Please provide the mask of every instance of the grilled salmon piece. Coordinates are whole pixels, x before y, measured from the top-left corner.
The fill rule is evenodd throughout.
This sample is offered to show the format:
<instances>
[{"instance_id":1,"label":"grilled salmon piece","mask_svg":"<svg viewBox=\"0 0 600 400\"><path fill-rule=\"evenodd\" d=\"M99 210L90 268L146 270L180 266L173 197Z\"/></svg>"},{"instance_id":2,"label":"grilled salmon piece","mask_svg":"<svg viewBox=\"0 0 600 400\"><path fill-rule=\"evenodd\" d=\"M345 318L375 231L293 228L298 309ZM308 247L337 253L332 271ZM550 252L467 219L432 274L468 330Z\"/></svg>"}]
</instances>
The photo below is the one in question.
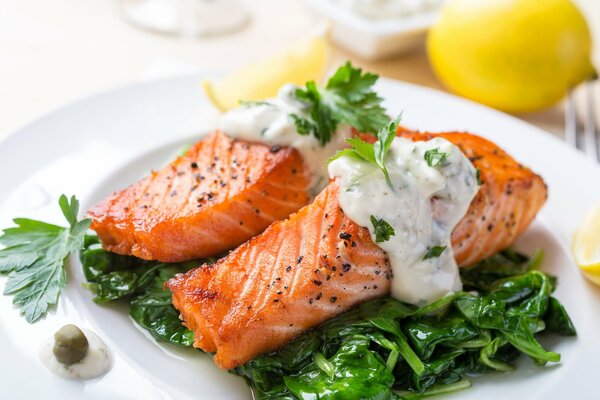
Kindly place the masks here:
<instances>
[{"instance_id":1,"label":"grilled salmon piece","mask_svg":"<svg viewBox=\"0 0 600 400\"><path fill-rule=\"evenodd\" d=\"M542 178L515 160L503 150L493 143L476 135L462 132L424 133L406 130L399 130L398 135L417 141L441 137L458 146L480 172L482 187L471 203L466 215L453 231L452 241L455 257L460 266L469 266L508 247L528 227L544 204L548 196L547 187Z\"/></svg>"},{"instance_id":2,"label":"grilled salmon piece","mask_svg":"<svg viewBox=\"0 0 600 400\"><path fill-rule=\"evenodd\" d=\"M195 346L209 352L216 352L215 361L221 368L234 368L263 353L275 350L303 332L367 300L389 293L391 272L386 253L371 241L368 230L357 225L344 216L337 201L338 182L334 180L313 202L286 220L274 223L262 234L252 239L213 265L205 265L175 277L166 284L173 293L173 302L188 327L195 331ZM456 228L452 236L453 248L460 265L468 265L493 254L507 246L526 228L546 199L546 187L541 178L519 164L491 142L476 136L464 133L444 133L439 135L458 145L480 170L483 184L466 215ZM428 140L436 135L402 131L398 134L417 140Z\"/></svg>"},{"instance_id":3,"label":"grilled salmon piece","mask_svg":"<svg viewBox=\"0 0 600 400\"><path fill-rule=\"evenodd\" d=\"M277 349L299 334L367 300L389 293L391 273L388 259L384 252L371 241L368 230L353 223L340 210L337 199L338 184L330 184L313 202L286 220L274 223L262 234L250 240L213 265L205 265L173 278L167 284L173 294L173 303L180 312L187 326L195 332L195 346L209 352L216 352L215 361L221 368L233 368L244 363L259 354Z\"/></svg>"},{"instance_id":4,"label":"grilled salmon piece","mask_svg":"<svg viewBox=\"0 0 600 400\"><path fill-rule=\"evenodd\" d=\"M292 148L249 143L232 139L219 131L198 142L183 155L163 169L112 195L92 208L88 214L93 220L91 228L96 231L106 249L116 253L135 256L143 259L176 262L215 255L235 247L261 232L272 222L285 218L309 202L310 176L298 151Z\"/></svg>"}]
</instances>

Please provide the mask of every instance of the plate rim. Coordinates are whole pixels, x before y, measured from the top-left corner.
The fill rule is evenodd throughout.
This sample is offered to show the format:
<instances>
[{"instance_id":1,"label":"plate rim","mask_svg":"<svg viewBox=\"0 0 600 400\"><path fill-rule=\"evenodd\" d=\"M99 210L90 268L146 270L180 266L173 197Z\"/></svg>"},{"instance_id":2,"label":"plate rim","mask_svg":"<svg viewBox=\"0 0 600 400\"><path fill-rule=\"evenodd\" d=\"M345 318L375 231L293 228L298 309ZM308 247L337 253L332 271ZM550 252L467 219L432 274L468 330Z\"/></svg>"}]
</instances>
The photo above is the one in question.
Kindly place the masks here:
<instances>
[{"instance_id":1,"label":"plate rim","mask_svg":"<svg viewBox=\"0 0 600 400\"><path fill-rule=\"evenodd\" d=\"M553 138L554 144L562 146L562 151L568 151L574 156L579 158L595 170L600 173L600 165L596 165L590 160L578 151L568 146L557 137L536 126L522 120L516 117L457 96L452 94L435 89L407 82L381 77L380 84L387 84L408 86L413 90L421 91L433 96L441 96L446 98L450 101L463 103L470 108L475 108L477 112L482 111L491 112L504 119L508 118L512 122L524 126L529 130L537 132L536 135L543 135L547 141L549 135ZM98 97L119 95L123 92L127 92L133 89L137 89L151 85L156 85L169 84L176 81L191 79L198 79L206 74L191 73L168 77L155 80L132 83L85 96L83 96L79 99L59 106L49 111L45 112L11 132L0 140L0 148L6 145L9 138L14 137L22 131L27 131L32 126L55 114L64 112L76 104L92 101ZM561 236L555 235L556 239L567 249L568 245ZM131 157L139 157L142 153L137 153ZM570 150L564 150L565 146ZM148 151L152 149L144 149ZM569 256L569 252L565 252Z\"/></svg>"}]
</instances>

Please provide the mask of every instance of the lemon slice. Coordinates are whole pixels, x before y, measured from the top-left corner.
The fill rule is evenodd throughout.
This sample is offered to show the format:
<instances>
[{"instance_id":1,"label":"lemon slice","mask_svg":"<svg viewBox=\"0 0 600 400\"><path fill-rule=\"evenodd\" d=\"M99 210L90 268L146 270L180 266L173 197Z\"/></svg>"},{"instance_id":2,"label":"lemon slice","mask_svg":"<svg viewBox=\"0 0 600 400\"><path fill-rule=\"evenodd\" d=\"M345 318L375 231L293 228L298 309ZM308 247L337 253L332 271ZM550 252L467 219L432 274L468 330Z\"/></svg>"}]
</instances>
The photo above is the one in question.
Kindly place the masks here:
<instances>
[{"instance_id":1,"label":"lemon slice","mask_svg":"<svg viewBox=\"0 0 600 400\"><path fill-rule=\"evenodd\" d=\"M202 83L203 89L213 105L222 111L226 111L239 105L240 100L260 100L275 96L282 85L289 83L303 85L310 80L320 81L324 74L329 54L329 48L326 40L322 35L302 40L283 51L275 54L263 61L240 68L216 82L207 80Z\"/></svg>"},{"instance_id":2,"label":"lemon slice","mask_svg":"<svg viewBox=\"0 0 600 400\"><path fill-rule=\"evenodd\" d=\"M585 276L591 281L600 286L600 202L586 218L575 233L573 247L573 251L576 262Z\"/></svg>"}]
</instances>

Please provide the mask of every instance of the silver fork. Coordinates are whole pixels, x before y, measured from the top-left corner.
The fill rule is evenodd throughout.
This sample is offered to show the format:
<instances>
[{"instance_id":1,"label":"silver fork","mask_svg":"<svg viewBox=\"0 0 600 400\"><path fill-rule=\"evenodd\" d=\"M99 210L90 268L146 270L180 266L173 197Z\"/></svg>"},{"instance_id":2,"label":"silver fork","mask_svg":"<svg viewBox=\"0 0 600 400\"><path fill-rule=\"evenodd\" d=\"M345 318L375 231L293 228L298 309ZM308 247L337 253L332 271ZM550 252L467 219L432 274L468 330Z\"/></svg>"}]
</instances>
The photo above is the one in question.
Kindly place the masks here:
<instances>
[{"instance_id":1,"label":"silver fork","mask_svg":"<svg viewBox=\"0 0 600 400\"><path fill-rule=\"evenodd\" d=\"M565 139L568 144L585 152L589 158L596 162L600 160L600 133L596 127L596 104L594 90L594 85L598 83L598 79L586 81L583 85L584 108L583 119L583 127L579 124L575 98L576 94L574 90L569 91L565 107Z\"/></svg>"}]
</instances>

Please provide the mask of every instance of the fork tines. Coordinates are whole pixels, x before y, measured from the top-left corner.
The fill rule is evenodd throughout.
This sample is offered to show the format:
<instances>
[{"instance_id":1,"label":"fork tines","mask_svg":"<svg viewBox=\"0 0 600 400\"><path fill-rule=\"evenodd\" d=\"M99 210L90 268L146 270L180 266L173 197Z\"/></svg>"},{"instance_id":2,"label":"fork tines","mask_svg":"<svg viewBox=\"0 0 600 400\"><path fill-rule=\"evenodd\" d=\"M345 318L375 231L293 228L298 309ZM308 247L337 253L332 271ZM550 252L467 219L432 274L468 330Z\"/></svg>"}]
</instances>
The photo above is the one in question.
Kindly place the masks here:
<instances>
[{"instance_id":1,"label":"fork tines","mask_svg":"<svg viewBox=\"0 0 600 400\"><path fill-rule=\"evenodd\" d=\"M584 98L583 117L583 128L578 121L578 117L575 91L571 90L568 95L565 107L565 140L572 146L584 151L593 161L600 161L599 155L600 153L600 133L596 127L597 115L594 86L599 81L595 80L585 81L582 96Z\"/></svg>"}]
</instances>

